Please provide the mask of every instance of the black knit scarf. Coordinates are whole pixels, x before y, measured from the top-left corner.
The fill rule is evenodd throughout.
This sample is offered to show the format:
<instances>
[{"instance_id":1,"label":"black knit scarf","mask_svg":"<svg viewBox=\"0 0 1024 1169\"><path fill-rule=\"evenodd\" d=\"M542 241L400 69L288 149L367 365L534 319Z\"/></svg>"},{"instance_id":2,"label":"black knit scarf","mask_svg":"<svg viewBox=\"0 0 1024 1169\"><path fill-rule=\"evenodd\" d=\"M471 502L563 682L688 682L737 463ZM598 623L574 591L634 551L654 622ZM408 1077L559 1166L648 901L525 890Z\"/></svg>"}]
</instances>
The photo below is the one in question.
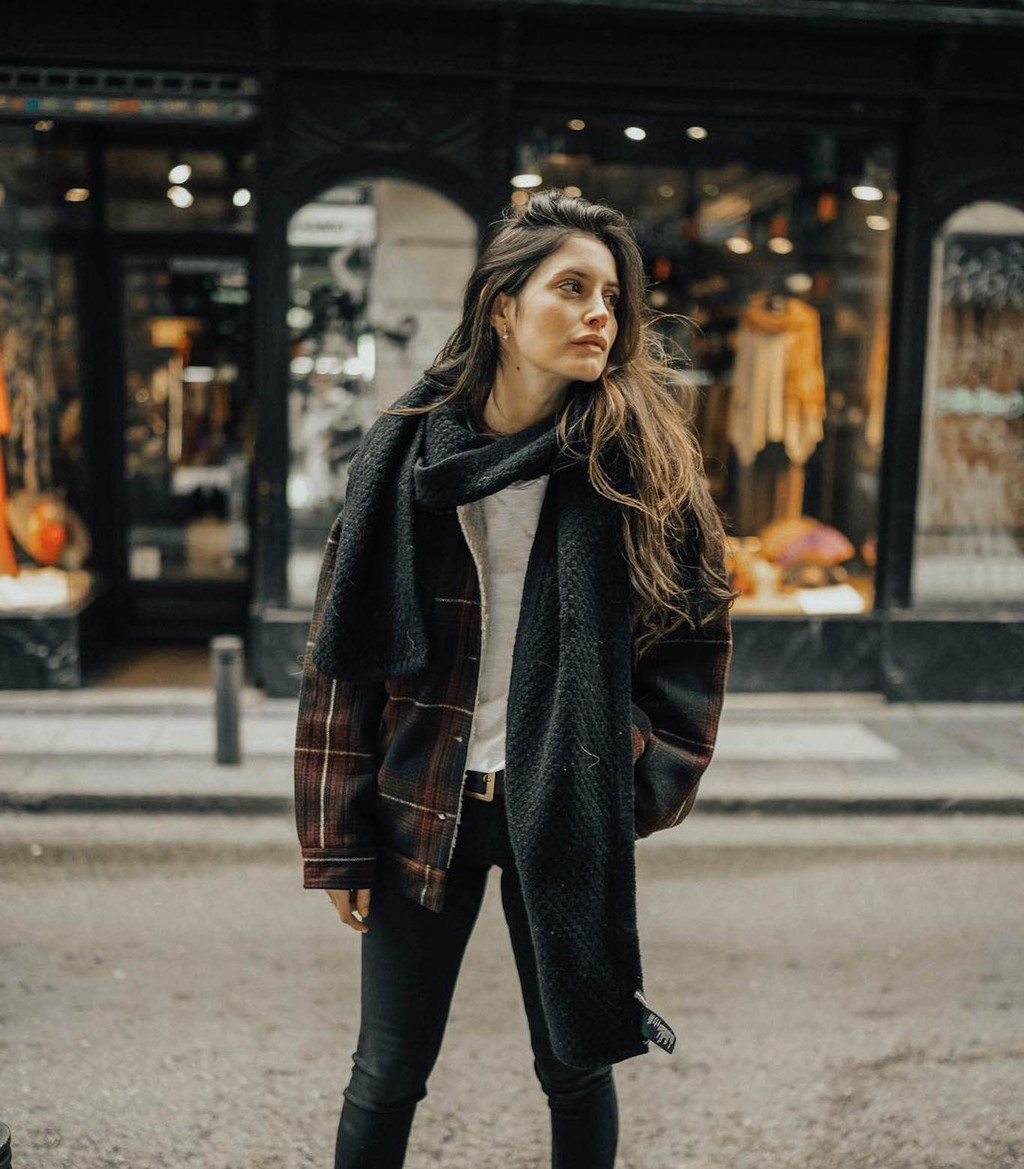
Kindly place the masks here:
<instances>
[{"instance_id":1,"label":"black knit scarf","mask_svg":"<svg viewBox=\"0 0 1024 1169\"><path fill-rule=\"evenodd\" d=\"M537 958L541 995L555 1053L562 1062L581 1068L610 1064L649 1050L641 1031L643 1007L634 992L643 990L636 916L634 807L631 739L628 580L618 507L593 489L584 464L559 451L554 416L497 440L473 431L463 410L449 403L422 416L381 415L368 430L350 469L334 577L312 656L318 667L330 676L351 681L391 678L427 668L428 641L416 563L428 552L415 539L414 500L430 510L447 511L497 491L511 482L551 473L529 560L513 657L506 721L505 797L511 843L521 881ZM427 377L395 403L418 406L439 396L439 385ZM586 450L578 409L581 397L570 398L570 448ZM370 610L387 618L367 622Z\"/></svg>"}]
</instances>

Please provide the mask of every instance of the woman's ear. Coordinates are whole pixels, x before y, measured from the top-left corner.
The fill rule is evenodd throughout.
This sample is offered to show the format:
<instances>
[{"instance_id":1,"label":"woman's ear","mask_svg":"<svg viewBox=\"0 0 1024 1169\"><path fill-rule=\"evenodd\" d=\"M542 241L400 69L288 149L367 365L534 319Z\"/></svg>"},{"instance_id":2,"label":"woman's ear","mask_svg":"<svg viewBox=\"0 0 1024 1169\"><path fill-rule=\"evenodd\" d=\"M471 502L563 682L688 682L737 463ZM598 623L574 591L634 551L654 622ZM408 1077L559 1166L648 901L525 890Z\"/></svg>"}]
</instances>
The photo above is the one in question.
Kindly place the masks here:
<instances>
[{"instance_id":1,"label":"woman's ear","mask_svg":"<svg viewBox=\"0 0 1024 1169\"><path fill-rule=\"evenodd\" d=\"M509 329L509 317L511 305L511 298L505 293L499 293L495 299L490 316L490 323L501 335Z\"/></svg>"}]
</instances>

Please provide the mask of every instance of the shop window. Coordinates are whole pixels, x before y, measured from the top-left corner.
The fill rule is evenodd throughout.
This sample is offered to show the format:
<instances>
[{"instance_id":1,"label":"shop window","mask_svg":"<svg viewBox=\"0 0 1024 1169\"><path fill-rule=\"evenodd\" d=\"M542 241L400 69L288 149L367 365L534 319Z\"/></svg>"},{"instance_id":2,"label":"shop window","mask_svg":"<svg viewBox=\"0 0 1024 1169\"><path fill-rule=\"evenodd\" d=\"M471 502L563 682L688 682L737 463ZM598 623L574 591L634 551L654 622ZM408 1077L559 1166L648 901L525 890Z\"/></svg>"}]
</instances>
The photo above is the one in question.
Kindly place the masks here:
<instances>
[{"instance_id":1,"label":"shop window","mask_svg":"<svg viewBox=\"0 0 1024 1169\"><path fill-rule=\"evenodd\" d=\"M87 151L81 146L53 142L52 130L38 130L26 126L0 125L0 240L6 249L27 237L60 229L67 230L83 229L89 226L95 203L88 170Z\"/></svg>"},{"instance_id":2,"label":"shop window","mask_svg":"<svg viewBox=\"0 0 1024 1169\"><path fill-rule=\"evenodd\" d=\"M87 225L88 184L84 151L52 145L45 132L7 126L0 131L0 613L68 611L88 597L94 580L88 567L93 543L82 516L88 512L88 476L83 450L82 405L77 269L73 251L55 246L49 233L54 229ZM69 189L85 193L86 198L71 202L64 198Z\"/></svg>"},{"instance_id":3,"label":"shop window","mask_svg":"<svg viewBox=\"0 0 1024 1169\"><path fill-rule=\"evenodd\" d=\"M105 149L107 195L106 216L108 228L120 231L214 231L252 233L255 222L254 209L255 155L252 151L202 150L170 148L117 146Z\"/></svg>"},{"instance_id":4,"label":"shop window","mask_svg":"<svg viewBox=\"0 0 1024 1169\"><path fill-rule=\"evenodd\" d=\"M184 256L132 256L122 259L125 387L125 481L128 507L127 560L131 581L244 581L248 575L248 490L255 431L255 414L249 366L249 270L243 258Z\"/></svg>"},{"instance_id":5,"label":"shop window","mask_svg":"<svg viewBox=\"0 0 1024 1169\"><path fill-rule=\"evenodd\" d=\"M726 519L737 613L859 613L873 607L879 473L887 366L893 229L896 209L893 144L861 133L632 117L567 109L562 115L533 117L522 129L511 197L526 200L531 189L552 186L619 208L630 218L647 262L649 304L660 316L658 327L677 356L681 397L692 403L710 488Z\"/></svg>"},{"instance_id":6,"label":"shop window","mask_svg":"<svg viewBox=\"0 0 1024 1169\"><path fill-rule=\"evenodd\" d=\"M934 239L912 586L915 604L999 604L1024 602L1024 210L1000 202L980 201L961 208L947 220Z\"/></svg>"},{"instance_id":7,"label":"shop window","mask_svg":"<svg viewBox=\"0 0 1024 1169\"><path fill-rule=\"evenodd\" d=\"M377 413L415 383L458 323L463 291L477 254L477 227L466 213L434 190L408 181L373 179L336 186L296 212L289 225L291 305L288 312L290 363L288 404L290 463L287 485L291 538L288 566L289 598L294 605L311 606L327 533L344 499L348 462Z\"/></svg>"}]
</instances>

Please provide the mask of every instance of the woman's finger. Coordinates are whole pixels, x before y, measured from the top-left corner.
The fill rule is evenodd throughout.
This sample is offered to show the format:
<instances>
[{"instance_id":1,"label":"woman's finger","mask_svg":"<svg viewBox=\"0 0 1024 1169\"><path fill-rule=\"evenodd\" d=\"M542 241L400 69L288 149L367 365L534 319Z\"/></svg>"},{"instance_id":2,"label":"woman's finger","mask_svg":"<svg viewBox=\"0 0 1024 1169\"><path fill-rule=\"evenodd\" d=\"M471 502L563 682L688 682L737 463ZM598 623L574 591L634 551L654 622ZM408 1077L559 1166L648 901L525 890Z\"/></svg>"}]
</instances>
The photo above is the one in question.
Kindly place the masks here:
<instances>
[{"instance_id":1,"label":"woman's finger","mask_svg":"<svg viewBox=\"0 0 1024 1169\"><path fill-rule=\"evenodd\" d=\"M358 932L364 933L368 931L368 926L363 923L353 916L353 908L351 902L351 892L347 890L328 890L329 895L343 923Z\"/></svg>"},{"instance_id":2,"label":"woman's finger","mask_svg":"<svg viewBox=\"0 0 1024 1169\"><path fill-rule=\"evenodd\" d=\"M368 889L360 889L357 891L356 906L356 910L362 918L368 917L370 909L371 891Z\"/></svg>"}]
</instances>

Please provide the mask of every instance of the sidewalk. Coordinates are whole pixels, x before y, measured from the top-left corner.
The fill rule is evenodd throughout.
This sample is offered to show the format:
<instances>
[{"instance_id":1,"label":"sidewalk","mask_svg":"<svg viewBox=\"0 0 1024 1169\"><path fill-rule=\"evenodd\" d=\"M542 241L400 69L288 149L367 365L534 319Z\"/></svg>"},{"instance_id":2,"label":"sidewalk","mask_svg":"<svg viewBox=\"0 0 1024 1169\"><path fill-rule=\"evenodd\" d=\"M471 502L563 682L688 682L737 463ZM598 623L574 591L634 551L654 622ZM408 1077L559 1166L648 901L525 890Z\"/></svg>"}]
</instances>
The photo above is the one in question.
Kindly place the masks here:
<instances>
[{"instance_id":1,"label":"sidewalk","mask_svg":"<svg viewBox=\"0 0 1024 1169\"><path fill-rule=\"evenodd\" d=\"M877 694L739 694L727 696L715 757L703 781L694 813L826 814L833 813L927 813L1024 814L1024 704L888 704ZM280 813L291 809L292 747L297 706L295 700L267 698L260 690L243 692L240 766L216 765L212 695L207 689L135 689L0 693L0 810L109 812Z\"/></svg>"}]
</instances>

